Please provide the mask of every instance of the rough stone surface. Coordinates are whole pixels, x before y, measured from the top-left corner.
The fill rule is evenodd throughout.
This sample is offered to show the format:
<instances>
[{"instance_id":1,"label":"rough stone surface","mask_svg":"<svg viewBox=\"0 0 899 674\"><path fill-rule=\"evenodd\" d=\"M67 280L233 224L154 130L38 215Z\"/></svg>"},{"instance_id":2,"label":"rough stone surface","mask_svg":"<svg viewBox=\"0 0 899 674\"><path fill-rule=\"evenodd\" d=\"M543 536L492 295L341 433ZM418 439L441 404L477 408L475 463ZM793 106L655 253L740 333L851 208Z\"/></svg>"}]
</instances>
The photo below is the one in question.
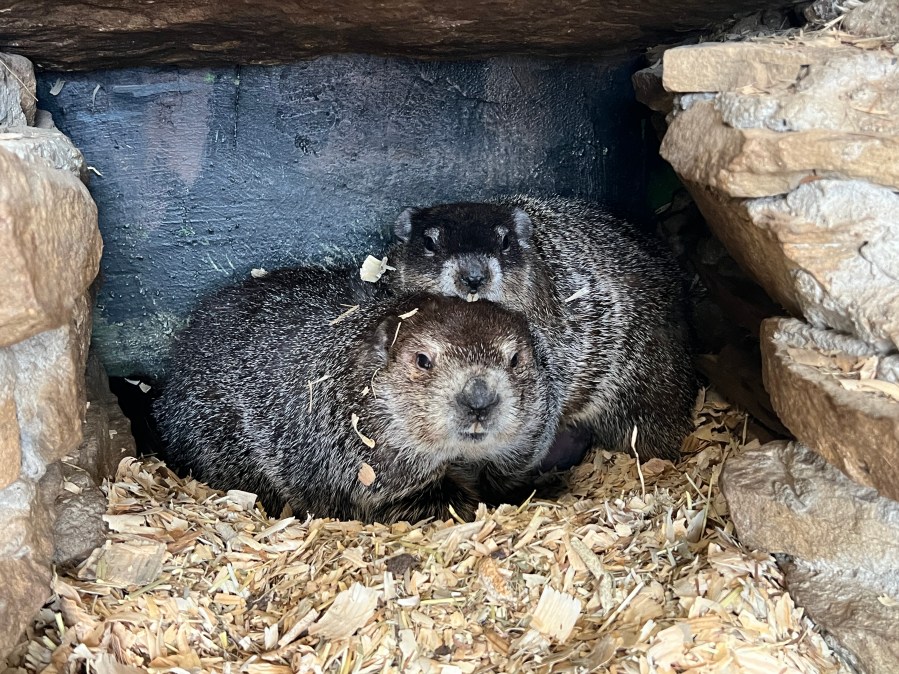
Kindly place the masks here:
<instances>
[{"instance_id":1,"label":"rough stone surface","mask_svg":"<svg viewBox=\"0 0 899 674\"><path fill-rule=\"evenodd\" d=\"M107 508L106 497L92 478L85 470L63 462L62 466L64 482L55 503L55 518L53 528L54 547L52 560L55 565L63 567L76 565L88 557L94 549L102 545L106 538L106 525L103 518Z\"/></svg>"},{"instance_id":2,"label":"rough stone surface","mask_svg":"<svg viewBox=\"0 0 899 674\"><path fill-rule=\"evenodd\" d=\"M38 484L20 480L0 491L0 531L4 532L0 540L0 598L0 655L7 653L18 641L19 635L50 596L53 510L46 495L57 495L61 478L59 470L49 471Z\"/></svg>"},{"instance_id":3,"label":"rough stone surface","mask_svg":"<svg viewBox=\"0 0 899 674\"><path fill-rule=\"evenodd\" d=\"M85 292L98 272L102 243L97 225L97 209L84 184L73 174L24 161L11 152L0 148L0 211L0 296L0 348L67 323L77 301Z\"/></svg>"},{"instance_id":4,"label":"rough stone surface","mask_svg":"<svg viewBox=\"0 0 899 674\"><path fill-rule=\"evenodd\" d=\"M662 80L665 91L677 93L708 92L728 92L750 87L758 92L797 84L807 74L810 64L819 63L840 54L853 54L856 50L834 46L830 43L826 46L786 45L782 43L762 42L708 42L702 44L677 47L664 51Z\"/></svg>"},{"instance_id":5,"label":"rough stone surface","mask_svg":"<svg viewBox=\"0 0 899 674\"><path fill-rule=\"evenodd\" d=\"M701 0L648 0L613 3L585 3L578 0L562 0L549 6L536 0L522 0L512 3L501 0L448 0L437 5L426 0L397 0L383 4L355 0L291 2L265 0L249 3L239 0L158 0L151 4L130 2L98 4L82 0L30 0L4 16L0 47L26 55L43 68L85 69L147 64L282 63L320 54L345 53L369 53L424 57L443 56L468 57L503 53L569 55L591 55L603 50L633 50L669 39L682 39L685 31L705 29L736 14L783 7L786 0L731 0L725 4Z\"/></svg>"},{"instance_id":6,"label":"rough stone surface","mask_svg":"<svg viewBox=\"0 0 899 674\"><path fill-rule=\"evenodd\" d=\"M636 99L654 111L669 114L674 108L674 94L664 88L663 83L663 71L662 62L660 61L649 67L639 70L632 77L632 82L634 87Z\"/></svg>"},{"instance_id":7,"label":"rough stone surface","mask_svg":"<svg viewBox=\"0 0 899 674\"><path fill-rule=\"evenodd\" d=\"M96 484L100 485L105 478L114 476L122 458L136 456L136 448L129 421L120 409L117 398L110 390L106 373L97 355L92 353L88 359L85 380L89 405L87 409L83 441L76 454L72 458L73 462L88 473Z\"/></svg>"},{"instance_id":8,"label":"rough stone surface","mask_svg":"<svg viewBox=\"0 0 899 674\"><path fill-rule=\"evenodd\" d=\"M17 409L15 397L15 370L10 363L11 357L0 348L0 490L16 481L19 477L21 464L21 448L19 427L16 413Z\"/></svg>"},{"instance_id":9,"label":"rough stone surface","mask_svg":"<svg viewBox=\"0 0 899 674\"><path fill-rule=\"evenodd\" d=\"M62 469L65 480L64 487L59 493L55 503L54 546L53 560L55 564L65 566L76 565L88 557L93 550L105 542L107 529L103 518L107 505L106 498L100 488L104 479L113 477L121 460L136 455L135 442L130 430L130 423L120 409L116 398L109 389L108 378L96 354L91 354L88 359L85 377L88 404L81 445L63 460Z\"/></svg>"},{"instance_id":10,"label":"rough stone surface","mask_svg":"<svg viewBox=\"0 0 899 674\"><path fill-rule=\"evenodd\" d=\"M885 593L880 588L869 585L865 579L850 572L828 571L800 563L782 562L786 586L795 602L824 630L829 642L856 670L865 674L895 674L899 669L899 611L891 601L895 601L895 584L890 595Z\"/></svg>"},{"instance_id":11,"label":"rough stone surface","mask_svg":"<svg viewBox=\"0 0 899 674\"><path fill-rule=\"evenodd\" d=\"M879 495L874 490L854 483L815 453L797 442L774 442L754 450L730 457L721 473L721 486L740 540L748 546L784 556L788 588L799 605L804 606L813 620L853 653L855 660L867 674L895 674L899 669L899 577L896 573L896 561L899 557L899 503Z\"/></svg>"},{"instance_id":12,"label":"rough stone surface","mask_svg":"<svg viewBox=\"0 0 899 674\"><path fill-rule=\"evenodd\" d=\"M19 55L0 53L0 131L5 126L26 126L34 124L35 120L37 99L36 94L36 82L33 66L29 60Z\"/></svg>"},{"instance_id":13,"label":"rough stone surface","mask_svg":"<svg viewBox=\"0 0 899 674\"><path fill-rule=\"evenodd\" d=\"M894 0L870 0L848 12L842 23L841 28L855 35L870 37L878 37L889 36L895 39L899 38L899 4Z\"/></svg>"},{"instance_id":14,"label":"rough stone surface","mask_svg":"<svg viewBox=\"0 0 899 674\"><path fill-rule=\"evenodd\" d=\"M660 152L684 180L711 186L732 196L743 197L759 197L788 193L806 181L820 177L859 178L894 189L899 189L899 135L848 134L839 130L813 129L803 131L781 132L763 128L735 128L725 123L721 112L713 101L697 101L686 110L675 116L663 141Z\"/></svg>"},{"instance_id":15,"label":"rough stone surface","mask_svg":"<svg viewBox=\"0 0 899 674\"><path fill-rule=\"evenodd\" d=\"M54 128L24 127L10 127L5 129L0 129L0 148L11 152L20 158L35 165L43 164L49 167L71 172L84 179L86 169L83 155L72 143L70 139Z\"/></svg>"},{"instance_id":16,"label":"rough stone surface","mask_svg":"<svg viewBox=\"0 0 899 674\"><path fill-rule=\"evenodd\" d=\"M160 375L169 340L200 296L246 275L253 268L306 263L357 263L383 247L395 216L409 205L464 199L481 199L508 192L555 193L601 201L623 216L649 216L645 195L648 154L641 108L634 103L630 78L637 59L568 62L531 58L503 58L455 63L349 56L321 58L282 67L248 67L207 70L118 70L79 74L45 73L38 78L41 103L101 174L91 176L91 192L97 202L107 251L95 318L94 344L111 376ZM48 92L59 77L66 83L56 97Z\"/></svg>"},{"instance_id":17,"label":"rough stone surface","mask_svg":"<svg viewBox=\"0 0 899 674\"><path fill-rule=\"evenodd\" d=\"M22 452L23 473L32 478L40 477L44 466L61 458L76 448L81 441L82 425L85 412L84 372L91 325L91 304L89 295L83 295L75 304L69 324L54 330L46 331L6 349L9 356L6 361L14 366L16 381L14 393Z\"/></svg>"},{"instance_id":18,"label":"rough stone surface","mask_svg":"<svg viewBox=\"0 0 899 674\"><path fill-rule=\"evenodd\" d=\"M786 196L752 200L730 198L711 188L687 183L690 190L712 230L725 244L740 264L781 304L817 327L829 327L853 334L866 341L887 348L899 346L899 217L899 196L890 190L858 181L838 181L823 179L804 184Z\"/></svg>"},{"instance_id":19,"label":"rough stone surface","mask_svg":"<svg viewBox=\"0 0 899 674\"><path fill-rule=\"evenodd\" d=\"M866 391L854 391L844 388L838 379L815 365L815 354L833 350L834 343L829 332L812 329L793 319L771 319L764 322L762 328L763 379L779 417L796 438L819 453L859 484L874 488L887 497L899 500L899 400ZM878 355L870 350L868 355Z\"/></svg>"}]
</instances>

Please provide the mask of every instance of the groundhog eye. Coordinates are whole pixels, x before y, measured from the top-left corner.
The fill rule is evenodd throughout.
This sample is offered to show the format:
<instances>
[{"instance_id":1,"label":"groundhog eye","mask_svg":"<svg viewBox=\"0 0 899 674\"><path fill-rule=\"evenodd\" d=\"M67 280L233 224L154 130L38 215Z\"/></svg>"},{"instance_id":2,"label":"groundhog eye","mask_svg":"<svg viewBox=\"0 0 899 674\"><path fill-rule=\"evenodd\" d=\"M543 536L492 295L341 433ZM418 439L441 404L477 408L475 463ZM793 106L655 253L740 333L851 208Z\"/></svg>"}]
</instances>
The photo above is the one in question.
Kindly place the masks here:
<instances>
[{"instance_id":1,"label":"groundhog eye","mask_svg":"<svg viewBox=\"0 0 899 674\"><path fill-rule=\"evenodd\" d=\"M502 239L501 244L501 249L503 253L509 250L511 246L510 238L508 234L505 234Z\"/></svg>"},{"instance_id":2,"label":"groundhog eye","mask_svg":"<svg viewBox=\"0 0 899 674\"><path fill-rule=\"evenodd\" d=\"M423 353L419 353L416 357L416 363L418 367L425 370L429 370L432 366L432 363L429 357Z\"/></svg>"},{"instance_id":3,"label":"groundhog eye","mask_svg":"<svg viewBox=\"0 0 899 674\"><path fill-rule=\"evenodd\" d=\"M424 238L424 246L427 252L434 253L436 250L436 241L431 237L426 235Z\"/></svg>"},{"instance_id":4,"label":"groundhog eye","mask_svg":"<svg viewBox=\"0 0 899 674\"><path fill-rule=\"evenodd\" d=\"M513 368L517 367L519 363L519 354L516 352L512 357L510 362L510 366Z\"/></svg>"}]
</instances>

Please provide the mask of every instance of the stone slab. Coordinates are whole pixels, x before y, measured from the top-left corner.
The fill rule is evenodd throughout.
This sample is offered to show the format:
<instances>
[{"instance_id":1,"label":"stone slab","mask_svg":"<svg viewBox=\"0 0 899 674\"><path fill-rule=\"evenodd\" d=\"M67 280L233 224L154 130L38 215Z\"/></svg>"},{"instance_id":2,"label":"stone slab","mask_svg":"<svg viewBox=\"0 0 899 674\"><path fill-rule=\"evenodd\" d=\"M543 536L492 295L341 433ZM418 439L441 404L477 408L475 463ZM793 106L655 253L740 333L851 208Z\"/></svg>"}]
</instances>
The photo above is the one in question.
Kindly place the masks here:
<instances>
[{"instance_id":1,"label":"stone slab","mask_svg":"<svg viewBox=\"0 0 899 674\"><path fill-rule=\"evenodd\" d=\"M794 319L769 319L762 324L763 379L774 407L785 426L804 444L812 448L857 483L875 489L888 498L899 500L899 400L872 392L849 390L840 383L839 379L816 365L816 354L833 351L832 333L813 329ZM853 341L840 334L841 341ZM870 356L878 355L868 347ZM895 566L895 557L890 563Z\"/></svg>"},{"instance_id":2,"label":"stone slab","mask_svg":"<svg viewBox=\"0 0 899 674\"><path fill-rule=\"evenodd\" d=\"M90 296L85 294L76 302L68 325L42 333L0 351L0 379L9 378L13 381L13 393L22 459L22 473L32 479L39 479L47 465L61 458L78 447L82 438L82 425L85 413L84 371L91 325L91 307Z\"/></svg>"},{"instance_id":3,"label":"stone slab","mask_svg":"<svg viewBox=\"0 0 899 674\"><path fill-rule=\"evenodd\" d=\"M58 491L61 477L58 471L52 471L38 484L20 480L0 491L0 529L3 533L0 543L0 577L4 578L0 586L0 656L4 655L17 643L22 632L40 608L50 597L53 513L51 503L46 499L47 494L55 495Z\"/></svg>"},{"instance_id":4,"label":"stone slab","mask_svg":"<svg viewBox=\"0 0 899 674\"><path fill-rule=\"evenodd\" d=\"M818 626L829 632L851 656L851 661L867 674L895 674L899 669L899 577L896 573L896 561L899 557L899 503L878 494L873 489L856 484L807 447L795 442L778 441L728 458L721 475L721 487L740 541L746 546L775 554L785 569L787 586L796 602L805 609Z\"/></svg>"},{"instance_id":5,"label":"stone slab","mask_svg":"<svg viewBox=\"0 0 899 674\"><path fill-rule=\"evenodd\" d=\"M892 350L899 345L899 195L888 189L858 181L819 180L802 185L787 196L753 200L743 204L756 236L761 238L766 230L771 236L767 240L775 245L765 250L760 264L769 263L772 257L780 256L790 270L791 284L787 287L769 288L774 297L790 296L808 322L819 327L826 326L852 334L865 341Z\"/></svg>"},{"instance_id":6,"label":"stone slab","mask_svg":"<svg viewBox=\"0 0 899 674\"><path fill-rule=\"evenodd\" d=\"M7 150L27 162L37 165L45 165L52 168L71 172L86 181L86 168L83 155L67 137L54 128L24 127L11 127L0 129L0 149Z\"/></svg>"},{"instance_id":7,"label":"stone slab","mask_svg":"<svg viewBox=\"0 0 899 674\"><path fill-rule=\"evenodd\" d=\"M579 0L559 0L550 6L537 0L478 0L446 0L438 5L426 0L394 0L386 4L354 0L287 2L280 0L193 2L186 0L157 0L151 4L133 1L99 4L83 0L30 0L4 15L0 50L10 49L30 57L42 68L91 69L156 64L286 63L322 54L363 53L426 57L474 57L507 53L591 56L604 51L631 52L662 42L683 40L685 32L703 30L736 14L783 8L785 0L730 0L726 4L701 0L647 0L610 3L586 3Z\"/></svg>"},{"instance_id":8,"label":"stone slab","mask_svg":"<svg viewBox=\"0 0 899 674\"><path fill-rule=\"evenodd\" d=\"M810 63L822 62L839 54L855 54L857 50L840 46L838 42L822 42L820 47L778 42L746 42L714 42L676 47L665 51L663 57L663 86L668 92L681 93L706 92L727 92L747 88L763 90L796 84L808 69Z\"/></svg>"},{"instance_id":9,"label":"stone slab","mask_svg":"<svg viewBox=\"0 0 899 674\"><path fill-rule=\"evenodd\" d=\"M0 148L0 173L4 178L0 183L0 269L5 270L0 276L0 347L16 343L42 332L68 323L75 304L97 275L102 247L97 221L96 206L83 183L71 173L24 161L10 151Z\"/></svg>"},{"instance_id":10,"label":"stone slab","mask_svg":"<svg viewBox=\"0 0 899 674\"><path fill-rule=\"evenodd\" d=\"M0 348L0 490L16 481L19 477L21 464L21 446L15 394L16 377L14 368L11 364L9 355Z\"/></svg>"},{"instance_id":11,"label":"stone slab","mask_svg":"<svg viewBox=\"0 0 899 674\"><path fill-rule=\"evenodd\" d=\"M0 53L0 131L5 126L26 126L35 124L37 99L36 94L36 81L33 66L29 60L19 55Z\"/></svg>"},{"instance_id":12,"label":"stone slab","mask_svg":"<svg viewBox=\"0 0 899 674\"><path fill-rule=\"evenodd\" d=\"M714 101L699 101L675 116L662 143L660 152L683 180L710 186L734 197L761 197L787 193L809 180L825 177L861 179L893 189L899 189L899 136L850 133L827 129L787 132L758 128L735 128L727 125Z\"/></svg>"},{"instance_id":13,"label":"stone slab","mask_svg":"<svg viewBox=\"0 0 899 674\"><path fill-rule=\"evenodd\" d=\"M887 36L899 41L899 4L893 0L869 0L863 4L853 9L847 13L841 25L842 29L855 35L866 37L882 37Z\"/></svg>"}]
</instances>

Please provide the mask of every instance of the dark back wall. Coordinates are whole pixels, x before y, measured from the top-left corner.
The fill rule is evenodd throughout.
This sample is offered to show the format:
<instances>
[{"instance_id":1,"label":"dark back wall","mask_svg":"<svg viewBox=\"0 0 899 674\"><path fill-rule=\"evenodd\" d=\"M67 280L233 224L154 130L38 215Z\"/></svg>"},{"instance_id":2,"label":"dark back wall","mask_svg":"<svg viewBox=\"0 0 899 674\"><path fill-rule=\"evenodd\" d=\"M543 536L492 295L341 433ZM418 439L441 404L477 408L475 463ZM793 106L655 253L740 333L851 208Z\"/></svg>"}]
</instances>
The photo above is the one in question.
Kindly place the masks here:
<instances>
[{"instance_id":1,"label":"dark back wall","mask_svg":"<svg viewBox=\"0 0 899 674\"><path fill-rule=\"evenodd\" d=\"M138 69L41 75L39 100L101 175L92 175L90 190L98 204L105 249L93 341L111 375L161 374L166 345L200 294L248 273L253 268L288 264L356 262L383 249L392 219L406 206L461 199L479 199L506 192L572 195L603 201L622 215L644 216L648 126L633 97L629 78L637 64L512 58L462 62L430 62L363 56L336 56L284 66L205 69ZM56 96L48 93L59 78L66 83Z\"/></svg>"}]
</instances>

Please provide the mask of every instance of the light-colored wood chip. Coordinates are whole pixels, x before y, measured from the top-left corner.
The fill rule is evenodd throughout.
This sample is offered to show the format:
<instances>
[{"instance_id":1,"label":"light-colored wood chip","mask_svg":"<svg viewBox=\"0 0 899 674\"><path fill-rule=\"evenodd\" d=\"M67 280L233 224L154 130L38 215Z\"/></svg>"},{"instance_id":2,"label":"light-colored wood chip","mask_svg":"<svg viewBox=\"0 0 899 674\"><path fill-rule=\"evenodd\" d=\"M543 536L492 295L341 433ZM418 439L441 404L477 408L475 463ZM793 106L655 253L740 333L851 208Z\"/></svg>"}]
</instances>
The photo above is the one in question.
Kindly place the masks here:
<instances>
[{"instance_id":1,"label":"light-colored wood chip","mask_svg":"<svg viewBox=\"0 0 899 674\"><path fill-rule=\"evenodd\" d=\"M309 628L310 634L320 636L326 639L343 639L350 636L367 624L374 614L378 599L379 592L355 582L350 588L339 593L330 607L320 619Z\"/></svg>"},{"instance_id":2,"label":"light-colored wood chip","mask_svg":"<svg viewBox=\"0 0 899 674\"><path fill-rule=\"evenodd\" d=\"M358 479L360 483L367 487L372 485L376 478L376 474L373 468L368 464L363 462L358 472Z\"/></svg>"}]
</instances>

